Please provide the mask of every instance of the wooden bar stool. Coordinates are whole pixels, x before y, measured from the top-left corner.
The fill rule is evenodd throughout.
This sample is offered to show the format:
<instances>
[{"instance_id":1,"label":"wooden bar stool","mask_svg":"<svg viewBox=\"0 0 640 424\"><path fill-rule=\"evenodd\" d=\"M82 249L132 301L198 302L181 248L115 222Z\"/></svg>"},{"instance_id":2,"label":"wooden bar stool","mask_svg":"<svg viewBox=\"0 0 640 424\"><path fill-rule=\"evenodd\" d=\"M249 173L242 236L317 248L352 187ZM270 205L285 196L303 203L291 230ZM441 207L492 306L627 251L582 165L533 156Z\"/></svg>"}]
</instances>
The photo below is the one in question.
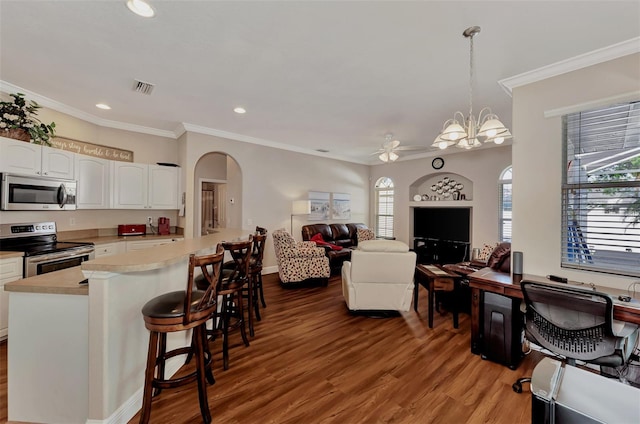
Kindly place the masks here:
<instances>
[{"instance_id":1,"label":"wooden bar stool","mask_svg":"<svg viewBox=\"0 0 640 424\"><path fill-rule=\"evenodd\" d=\"M223 337L223 366L226 371L229 367L229 355L228 351L229 343L229 330L239 328L245 346L250 346L246 333L246 321L244 315L244 303L242 294L244 287L248 288L248 318L250 331L253 335L253 317L252 310L253 296L249 274L249 265L253 242L253 236L249 235L248 239L243 241L223 242L222 246L230 255L234 264L223 270L223 275L218 288L218 293L222 298L222 302L218 327Z\"/></svg>"},{"instance_id":2,"label":"wooden bar stool","mask_svg":"<svg viewBox=\"0 0 640 424\"><path fill-rule=\"evenodd\" d=\"M261 274L262 270L262 264L264 255L264 251L267 237L267 230L261 229L265 231L261 233L257 232L253 237L253 248L250 260L249 271L253 293L253 305L255 312L256 318L259 322L261 320L258 297L259 296L263 307L266 307L263 290L262 278ZM255 334L251 333L252 337Z\"/></svg>"},{"instance_id":3,"label":"wooden bar stool","mask_svg":"<svg viewBox=\"0 0 640 424\"><path fill-rule=\"evenodd\" d=\"M215 382L211 369L212 356L209 351L206 334L206 323L216 312L218 295L217 291L221 277L224 254L224 248L219 243L214 254L200 256L190 255L187 286L185 291L176 291L157 296L146 303L142 309L145 325L150 332L149 346L145 376L143 403L139 423L148 423L151 411L152 397L159 394L162 389L178 387L197 380L200 409L203 420L207 424L211 422L211 416L208 405L205 378L211 385ZM191 353L196 357L196 371L185 376L172 379L165 379L164 372L166 359L176 356ZM166 352L166 333L193 329L191 346L182 347ZM194 289L194 270L197 266L201 269L206 285L202 284L200 289Z\"/></svg>"}]
</instances>

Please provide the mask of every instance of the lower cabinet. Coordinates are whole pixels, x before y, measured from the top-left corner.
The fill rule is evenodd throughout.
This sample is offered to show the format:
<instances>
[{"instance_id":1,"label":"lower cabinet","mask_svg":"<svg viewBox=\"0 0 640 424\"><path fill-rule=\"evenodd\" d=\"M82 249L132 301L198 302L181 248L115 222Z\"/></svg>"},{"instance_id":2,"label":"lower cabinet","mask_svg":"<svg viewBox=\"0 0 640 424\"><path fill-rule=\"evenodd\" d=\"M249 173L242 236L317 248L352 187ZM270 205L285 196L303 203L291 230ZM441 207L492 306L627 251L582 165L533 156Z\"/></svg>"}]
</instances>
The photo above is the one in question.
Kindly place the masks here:
<instances>
[{"instance_id":1,"label":"lower cabinet","mask_svg":"<svg viewBox=\"0 0 640 424\"><path fill-rule=\"evenodd\" d=\"M6 339L8 335L8 306L9 294L4 289L4 284L21 279L23 270L23 257L15 257L11 258L0 259L0 340Z\"/></svg>"},{"instance_id":2,"label":"lower cabinet","mask_svg":"<svg viewBox=\"0 0 640 424\"><path fill-rule=\"evenodd\" d=\"M167 238L169 239L151 240L144 240L126 241L126 250L127 252L146 249L178 241L184 240L184 238Z\"/></svg>"},{"instance_id":3,"label":"lower cabinet","mask_svg":"<svg viewBox=\"0 0 640 424\"><path fill-rule=\"evenodd\" d=\"M115 243L101 244L95 246L95 258L110 256L126 252L126 246L125 242L113 242Z\"/></svg>"}]
</instances>

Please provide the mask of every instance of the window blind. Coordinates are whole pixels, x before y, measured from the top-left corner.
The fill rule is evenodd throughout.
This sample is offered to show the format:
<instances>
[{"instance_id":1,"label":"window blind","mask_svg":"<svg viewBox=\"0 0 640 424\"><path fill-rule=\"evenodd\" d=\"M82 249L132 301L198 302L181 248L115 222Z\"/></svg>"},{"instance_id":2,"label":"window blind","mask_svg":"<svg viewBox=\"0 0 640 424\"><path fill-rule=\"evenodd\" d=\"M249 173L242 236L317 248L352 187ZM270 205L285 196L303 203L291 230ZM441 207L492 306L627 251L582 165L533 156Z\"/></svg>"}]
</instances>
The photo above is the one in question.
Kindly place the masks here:
<instances>
[{"instance_id":1,"label":"window blind","mask_svg":"<svg viewBox=\"0 0 640 424\"><path fill-rule=\"evenodd\" d=\"M563 116L565 164L562 192L562 266L629 276L640 276L640 102L610 106Z\"/></svg>"},{"instance_id":2,"label":"window blind","mask_svg":"<svg viewBox=\"0 0 640 424\"><path fill-rule=\"evenodd\" d=\"M394 211L394 191L392 179L387 178L381 178L376 185L376 208L375 216L376 222L375 231L377 237L393 237Z\"/></svg>"}]
</instances>

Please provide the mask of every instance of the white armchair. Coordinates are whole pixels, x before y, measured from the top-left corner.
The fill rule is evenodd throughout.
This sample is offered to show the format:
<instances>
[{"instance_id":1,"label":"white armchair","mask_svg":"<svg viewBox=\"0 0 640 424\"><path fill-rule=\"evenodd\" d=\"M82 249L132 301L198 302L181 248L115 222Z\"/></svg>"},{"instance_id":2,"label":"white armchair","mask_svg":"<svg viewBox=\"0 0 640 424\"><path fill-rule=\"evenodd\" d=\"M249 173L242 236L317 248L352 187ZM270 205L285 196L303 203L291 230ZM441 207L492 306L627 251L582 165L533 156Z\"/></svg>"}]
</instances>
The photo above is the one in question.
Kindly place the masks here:
<instances>
[{"instance_id":1,"label":"white armchair","mask_svg":"<svg viewBox=\"0 0 640 424\"><path fill-rule=\"evenodd\" d=\"M357 249L352 252L351 261L345 261L342 270L342 286L344 298L349 310L385 310L406 311L410 309L413 294L416 259L416 252L410 252L408 246L403 242L392 240L369 240L360 242Z\"/></svg>"}]
</instances>

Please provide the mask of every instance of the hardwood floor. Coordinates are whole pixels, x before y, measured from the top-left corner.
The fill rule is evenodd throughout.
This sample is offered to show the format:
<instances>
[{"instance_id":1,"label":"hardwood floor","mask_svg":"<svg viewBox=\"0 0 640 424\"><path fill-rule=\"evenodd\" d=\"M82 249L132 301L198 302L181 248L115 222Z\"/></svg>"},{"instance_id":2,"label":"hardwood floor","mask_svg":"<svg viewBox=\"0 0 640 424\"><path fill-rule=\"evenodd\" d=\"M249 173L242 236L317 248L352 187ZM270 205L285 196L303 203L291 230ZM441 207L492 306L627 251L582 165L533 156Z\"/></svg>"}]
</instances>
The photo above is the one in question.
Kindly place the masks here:
<instances>
[{"instance_id":1,"label":"hardwood floor","mask_svg":"<svg viewBox=\"0 0 640 424\"><path fill-rule=\"evenodd\" d=\"M275 273L264 278L267 308L261 310L263 320L255 324L256 335L245 348L237 331L230 338L230 370L222 371L220 339L212 342L211 348L215 353L214 372L216 384L208 387L209 406L215 423L506 423L531 423L530 396L527 385L523 394L514 394L510 385L520 376L530 375L540 356L536 351L525 358L517 371L470 354L470 320L468 314L460 314L460 329L453 329L451 315L435 313L433 330L428 328L426 290L420 290L420 313L407 312L393 318L371 318L349 314L342 297L340 277L332 278L328 287L285 289L280 287ZM154 399L150 422L176 424L201 422L195 385L166 391ZM0 345L0 423L7 418L6 342ZM137 423L139 418L137 414L130 422Z\"/></svg>"}]
</instances>

